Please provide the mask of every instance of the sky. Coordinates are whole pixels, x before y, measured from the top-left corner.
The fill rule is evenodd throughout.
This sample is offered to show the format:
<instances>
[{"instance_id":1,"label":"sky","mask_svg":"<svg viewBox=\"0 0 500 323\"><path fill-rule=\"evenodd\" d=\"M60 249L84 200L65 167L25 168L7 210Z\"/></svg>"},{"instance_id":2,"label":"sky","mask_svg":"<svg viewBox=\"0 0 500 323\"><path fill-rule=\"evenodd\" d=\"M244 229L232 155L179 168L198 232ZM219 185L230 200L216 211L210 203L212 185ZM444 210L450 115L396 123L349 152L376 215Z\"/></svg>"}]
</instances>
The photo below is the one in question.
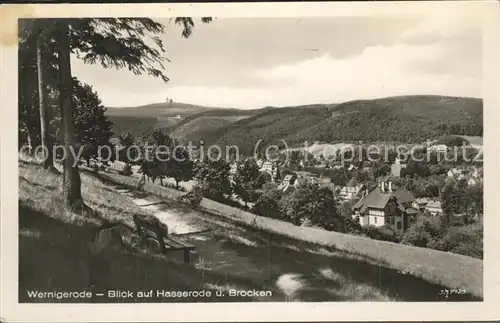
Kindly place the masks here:
<instances>
[{"instance_id":1,"label":"sky","mask_svg":"<svg viewBox=\"0 0 500 323\"><path fill-rule=\"evenodd\" d=\"M337 103L353 100L399 95L427 94L481 97L481 24L476 20L441 15L437 17L323 17L293 18L220 18L209 24L196 23L192 37L186 39L181 37L181 27L170 23L168 19L157 20L166 25L166 31L162 36L166 50L165 57L169 59L165 73L171 80L167 83L147 75L136 76L127 70L105 69L99 65L87 65L72 57L72 73L81 80L92 85L107 107L128 107L163 102L168 98L180 102L215 107L250 109L268 106L287 106L320 103Z\"/></svg>"}]
</instances>

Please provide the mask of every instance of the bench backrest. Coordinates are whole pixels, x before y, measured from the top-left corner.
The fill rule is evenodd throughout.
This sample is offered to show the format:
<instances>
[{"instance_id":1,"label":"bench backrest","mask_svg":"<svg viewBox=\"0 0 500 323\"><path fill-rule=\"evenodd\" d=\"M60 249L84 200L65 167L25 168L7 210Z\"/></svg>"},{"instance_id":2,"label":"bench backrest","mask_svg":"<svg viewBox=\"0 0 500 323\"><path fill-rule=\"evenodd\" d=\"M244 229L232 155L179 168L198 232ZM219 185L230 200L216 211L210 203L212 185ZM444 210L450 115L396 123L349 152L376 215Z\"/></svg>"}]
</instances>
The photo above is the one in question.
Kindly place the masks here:
<instances>
[{"instance_id":1,"label":"bench backrest","mask_svg":"<svg viewBox=\"0 0 500 323\"><path fill-rule=\"evenodd\" d=\"M159 221L157 221L150 219L143 218L136 215L133 215L133 220L136 226L139 235L143 238L147 235L149 230L149 235L156 238L160 246L161 251L164 253L166 252L165 244L163 238L168 236L168 227L166 230L161 227Z\"/></svg>"}]
</instances>

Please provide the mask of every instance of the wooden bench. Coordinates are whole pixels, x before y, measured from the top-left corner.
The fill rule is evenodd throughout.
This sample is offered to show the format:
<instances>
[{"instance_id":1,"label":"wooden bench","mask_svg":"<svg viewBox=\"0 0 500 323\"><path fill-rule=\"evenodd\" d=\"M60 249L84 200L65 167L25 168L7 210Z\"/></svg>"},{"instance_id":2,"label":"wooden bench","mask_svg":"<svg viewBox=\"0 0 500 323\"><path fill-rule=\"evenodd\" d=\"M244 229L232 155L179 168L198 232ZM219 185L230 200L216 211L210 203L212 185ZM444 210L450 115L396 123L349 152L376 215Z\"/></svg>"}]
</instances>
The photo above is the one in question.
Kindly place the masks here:
<instances>
[{"instance_id":1,"label":"wooden bench","mask_svg":"<svg viewBox=\"0 0 500 323\"><path fill-rule=\"evenodd\" d=\"M180 250L184 251L184 262L189 264L190 260L190 251L195 249L195 246L177 237L168 234L168 227L162 228L159 220L155 219L150 219L136 215L134 215L133 220L136 226L139 235L141 239L146 239L144 238L150 237L157 240L159 244L161 252L165 254L169 251L175 251Z\"/></svg>"}]
</instances>

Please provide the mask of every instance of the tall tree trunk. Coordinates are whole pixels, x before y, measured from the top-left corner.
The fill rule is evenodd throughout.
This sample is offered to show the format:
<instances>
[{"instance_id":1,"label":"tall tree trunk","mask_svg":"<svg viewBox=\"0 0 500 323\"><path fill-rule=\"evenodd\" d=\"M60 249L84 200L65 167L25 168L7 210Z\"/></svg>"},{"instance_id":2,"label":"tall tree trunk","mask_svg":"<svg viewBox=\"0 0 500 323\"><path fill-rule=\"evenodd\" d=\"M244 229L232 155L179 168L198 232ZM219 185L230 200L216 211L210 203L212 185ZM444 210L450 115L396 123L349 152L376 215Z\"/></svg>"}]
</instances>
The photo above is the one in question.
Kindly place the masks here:
<instances>
[{"instance_id":1,"label":"tall tree trunk","mask_svg":"<svg viewBox=\"0 0 500 323\"><path fill-rule=\"evenodd\" d=\"M33 62L35 61L30 58L35 55L29 55L28 57L24 57L24 60L19 62L19 89L23 91L22 93L22 107L20 104L19 109L24 109L24 123L26 127L27 137L27 142L29 149L27 154L32 155L34 147L36 146L36 127L33 123L33 101L35 88L32 85L34 80L35 74L33 70L35 68ZM18 95L21 97L21 91ZM21 99L20 98L19 103L21 103Z\"/></svg>"},{"instance_id":2,"label":"tall tree trunk","mask_svg":"<svg viewBox=\"0 0 500 323\"><path fill-rule=\"evenodd\" d=\"M48 126L47 105L47 94L45 81L44 74L44 65L46 64L43 53L44 39L42 32L40 32L37 37L37 44L36 48L37 60L38 92L39 102L40 124L41 144L44 148L45 153L47 154L44 158L43 167L46 169L54 169L54 160L52 148Z\"/></svg>"},{"instance_id":3,"label":"tall tree trunk","mask_svg":"<svg viewBox=\"0 0 500 323\"><path fill-rule=\"evenodd\" d=\"M64 147L66 151L66 157L63 162L64 175L63 186L63 196L66 208L78 212L83 212L85 208L81 194L81 180L74 154L71 152L77 153L73 131L73 109L72 94L73 80L71 74L69 31L68 22L62 18L57 24L56 28L58 47L58 51L60 106L62 121L61 125L63 129Z\"/></svg>"}]
</instances>

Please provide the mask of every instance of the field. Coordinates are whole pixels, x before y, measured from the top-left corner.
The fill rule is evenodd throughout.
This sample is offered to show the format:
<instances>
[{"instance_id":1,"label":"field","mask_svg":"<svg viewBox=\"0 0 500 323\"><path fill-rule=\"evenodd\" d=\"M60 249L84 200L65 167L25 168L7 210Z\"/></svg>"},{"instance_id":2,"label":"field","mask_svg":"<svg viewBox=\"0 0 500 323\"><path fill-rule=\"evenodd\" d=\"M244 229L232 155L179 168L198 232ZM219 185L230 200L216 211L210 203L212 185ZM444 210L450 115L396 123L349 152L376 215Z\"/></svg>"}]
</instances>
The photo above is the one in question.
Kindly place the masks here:
<instances>
[{"instance_id":1,"label":"field","mask_svg":"<svg viewBox=\"0 0 500 323\"><path fill-rule=\"evenodd\" d=\"M471 295L447 298L440 294L441 284L407 274L393 268L386 261L343 250L334 244L325 244L328 235L317 234L314 244L304 237L296 239L285 232L279 234L272 230L242 225L244 221L235 221L200 210L194 210L169 198L163 198L165 210L175 213L187 220L212 229L205 237L192 238L200 256L194 267L181 264L174 254L167 259L149 250L138 250L133 243L135 234L131 226L131 214L143 213L152 216L151 212L132 203L130 199L118 193L116 188L126 184L134 186L138 180L114 174L94 174L84 171L82 175L84 200L96 211L95 216L86 218L61 212L58 187L62 176L46 172L37 166L20 163L20 215L20 302L30 301L22 291L28 289L51 290L83 289L88 288L90 276L96 278L98 288L124 288L133 290L154 288L192 290L201 288L226 289L255 289L272 291L272 297L256 297L255 301L280 301L291 300L312 301L371 300L384 301L393 300L416 301L455 300L477 300ZM118 219L130 228L127 240L127 250L96 256L89 251L88 244L97 225ZM426 267L425 272L440 274L446 266L449 276L456 279L454 267L445 256L442 264L430 263L423 258L416 257L411 265L416 268ZM172 198L172 190L147 183L145 189ZM285 231L291 230L286 224L278 220L275 225ZM397 254L387 246L382 258ZM472 260L462 257L462 269ZM218 209L219 205L208 205L204 202L206 208ZM384 248L382 244L373 243L372 248ZM464 269L461 276L472 276ZM419 254L409 252L409 259ZM232 302L239 298L227 298ZM154 301L133 299L132 301Z\"/></svg>"}]
</instances>

